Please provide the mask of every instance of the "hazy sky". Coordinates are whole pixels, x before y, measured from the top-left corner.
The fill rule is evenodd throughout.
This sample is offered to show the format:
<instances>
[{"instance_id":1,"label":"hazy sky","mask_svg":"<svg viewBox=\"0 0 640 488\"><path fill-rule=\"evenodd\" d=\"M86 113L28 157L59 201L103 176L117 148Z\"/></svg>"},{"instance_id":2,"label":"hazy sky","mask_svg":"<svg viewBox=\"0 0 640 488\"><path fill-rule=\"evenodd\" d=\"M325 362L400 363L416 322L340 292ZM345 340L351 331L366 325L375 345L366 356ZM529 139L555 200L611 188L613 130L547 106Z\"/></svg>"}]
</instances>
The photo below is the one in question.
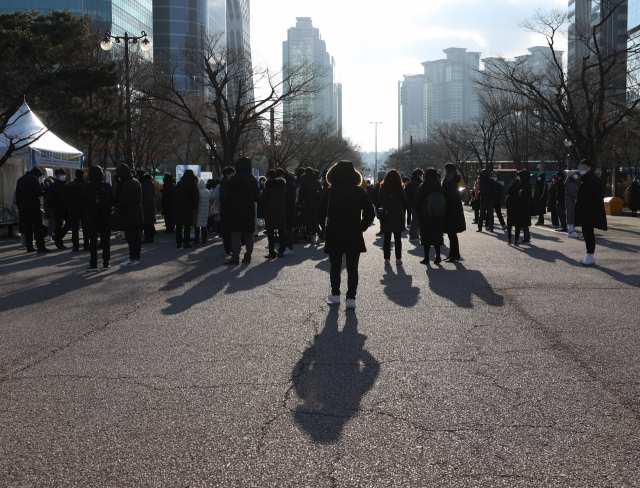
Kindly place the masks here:
<instances>
[{"instance_id":1,"label":"hazy sky","mask_svg":"<svg viewBox=\"0 0 640 488\"><path fill-rule=\"evenodd\" d=\"M519 24L533 14L536 9L567 8L568 0L417 0L409 1L353 0L251 0L251 42L254 59L262 60L271 67L282 68L282 43L286 38L287 28L295 26L295 17L311 17L322 38L326 41L328 52L335 58L337 82L341 82L343 87L343 132L366 151L374 151L374 126L370 121L383 121L378 127L378 150L382 151L397 146L398 117L397 84L404 74L422 74L421 62L443 58L442 50L453 46L481 52L483 57L497 54L511 56L525 53L528 47L543 44L544 40L522 29Z\"/></svg>"}]
</instances>

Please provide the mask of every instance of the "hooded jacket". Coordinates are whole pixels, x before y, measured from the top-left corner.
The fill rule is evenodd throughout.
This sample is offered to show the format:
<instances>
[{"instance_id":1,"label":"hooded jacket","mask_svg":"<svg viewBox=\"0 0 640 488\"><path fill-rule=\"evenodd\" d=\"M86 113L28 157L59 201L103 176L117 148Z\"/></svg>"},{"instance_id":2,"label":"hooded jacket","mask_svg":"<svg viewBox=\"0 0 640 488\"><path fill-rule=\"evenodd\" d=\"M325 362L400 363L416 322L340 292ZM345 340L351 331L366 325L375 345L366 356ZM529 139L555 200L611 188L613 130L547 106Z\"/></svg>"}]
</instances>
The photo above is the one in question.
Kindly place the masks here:
<instances>
[{"instance_id":1,"label":"hooded jacket","mask_svg":"<svg viewBox=\"0 0 640 488\"><path fill-rule=\"evenodd\" d=\"M251 174L251 160L244 157L238 160L234 165L236 172L227 182L225 186L220 189L221 206L228 208L228 220L225 224L230 230L238 232L253 232L255 229L255 204L260 193L260 189L255 177Z\"/></svg>"},{"instance_id":2,"label":"hooded jacket","mask_svg":"<svg viewBox=\"0 0 640 488\"><path fill-rule=\"evenodd\" d=\"M282 230L286 228L287 222L286 208L287 194L287 182L282 178L276 178L274 179L267 179L265 186L258 199L258 216L265 218L265 226L267 230Z\"/></svg>"},{"instance_id":3,"label":"hooded jacket","mask_svg":"<svg viewBox=\"0 0 640 488\"><path fill-rule=\"evenodd\" d=\"M89 169L89 182L83 185L82 190L83 212L86 212L87 216L87 221L89 225L102 224L110 223L112 215L110 214L102 219L96 220L88 211L92 197L104 190L102 194L106 196L109 208L113 208L115 204L115 198L112 186L109 184L103 181L103 174L101 168L98 166L91 166Z\"/></svg>"},{"instance_id":4,"label":"hooded jacket","mask_svg":"<svg viewBox=\"0 0 640 488\"><path fill-rule=\"evenodd\" d=\"M142 205L141 203L142 197L142 189L139 181L132 177L129 167L125 164L121 164L116 169L116 173L121 180L117 204L119 219L119 226L123 229L142 225L144 221Z\"/></svg>"},{"instance_id":5,"label":"hooded jacket","mask_svg":"<svg viewBox=\"0 0 640 488\"><path fill-rule=\"evenodd\" d=\"M156 213L155 190L155 186L150 174L146 174L140 178L142 193L142 203L144 222L143 220L144 225L153 225L156 221Z\"/></svg>"}]
</instances>

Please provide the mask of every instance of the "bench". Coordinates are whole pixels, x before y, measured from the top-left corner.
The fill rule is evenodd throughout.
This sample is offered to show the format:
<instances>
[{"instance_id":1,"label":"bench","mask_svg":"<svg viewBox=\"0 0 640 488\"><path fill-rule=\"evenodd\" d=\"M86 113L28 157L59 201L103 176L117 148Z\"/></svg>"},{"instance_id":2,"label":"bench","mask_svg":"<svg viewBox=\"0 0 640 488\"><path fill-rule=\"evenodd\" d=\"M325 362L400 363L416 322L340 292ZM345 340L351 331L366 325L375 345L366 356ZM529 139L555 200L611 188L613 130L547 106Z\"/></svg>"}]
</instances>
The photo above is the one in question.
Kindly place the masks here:
<instances>
[{"instance_id":1,"label":"bench","mask_svg":"<svg viewBox=\"0 0 640 488\"><path fill-rule=\"evenodd\" d=\"M8 233L8 237L13 237L13 227L18 225L18 221L14 220L12 215L10 211L6 208L0 207L0 227L7 227Z\"/></svg>"}]
</instances>

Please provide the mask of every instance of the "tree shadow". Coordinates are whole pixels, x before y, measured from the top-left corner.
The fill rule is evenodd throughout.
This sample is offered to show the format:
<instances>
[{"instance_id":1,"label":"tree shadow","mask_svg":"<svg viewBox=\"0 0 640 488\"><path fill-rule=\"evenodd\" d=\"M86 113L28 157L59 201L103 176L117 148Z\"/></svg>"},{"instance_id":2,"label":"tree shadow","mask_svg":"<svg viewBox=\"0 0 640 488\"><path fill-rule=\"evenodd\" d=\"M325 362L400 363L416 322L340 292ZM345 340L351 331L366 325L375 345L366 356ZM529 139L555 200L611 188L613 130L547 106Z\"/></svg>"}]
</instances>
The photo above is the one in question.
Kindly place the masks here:
<instances>
[{"instance_id":1,"label":"tree shadow","mask_svg":"<svg viewBox=\"0 0 640 488\"><path fill-rule=\"evenodd\" d=\"M504 306L504 297L495 292L482 273L476 270L468 270L464 265L459 262L454 262L455 270L449 268L439 267L437 268L427 267L426 271L429 281L430 288L433 293L449 300L459 307L468 308L473 308L472 296L475 295L488 305L498 307Z\"/></svg>"},{"instance_id":2,"label":"tree shadow","mask_svg":"<svg viewBox=\"0 0 640 488\"><path fill-rule=\"evenodd\" d=\"M385 266L385 274L380 282L384 285L384 292L390 300L403 307L414 307L418 301L420 292L420 287L412 286L412 276L407 274L402 266L397 266L397 275L392 266Z\"/></svg>"},{"instance_id":3,"label":"tree shadow","mask_svg":"<svg viewBox=\"0 0 640 488\"><path fill-rule=\"evenodd\" d=\"M339 307L331 307L327 316L324 328L320 334L315 336L313 344L305 350L292 372L292 381L300 402L294 414L294 418L299 427L308 434L315 443L330 444L337 442L346 423L358 413L362 398L373 386L379 373L380 365L374 357L363 348L367 337L357 332L358 321L355 312L348 311L346 315L346 323L341 333L338 327Z\"/></svg>"}]
</instances>

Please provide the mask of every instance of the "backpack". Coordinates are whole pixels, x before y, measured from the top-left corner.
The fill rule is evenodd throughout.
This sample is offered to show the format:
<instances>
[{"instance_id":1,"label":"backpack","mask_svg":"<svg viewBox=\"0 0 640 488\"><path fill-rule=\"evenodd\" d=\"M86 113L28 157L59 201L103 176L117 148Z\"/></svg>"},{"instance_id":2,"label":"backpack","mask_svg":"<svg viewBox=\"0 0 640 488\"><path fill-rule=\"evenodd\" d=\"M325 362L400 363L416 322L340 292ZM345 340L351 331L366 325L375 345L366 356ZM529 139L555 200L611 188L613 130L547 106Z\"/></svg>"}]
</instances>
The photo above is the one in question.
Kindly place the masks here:
<instances>
[{"instance_id":1,"label":"backpack","mask_svg":"<svg viewBox=\"0 0 640 488\"><path fill-rule=\"evenodd\" d=\"M111 212L111 209L108 200L108 196L104 187L100 187L98 191L92 190L89 204L88 215L92 220L102 220L107 218Z\"/></svg>"},{"instance_id":2,"label":"backpack","mask_svg":"<svg viewBox=\"0 0 640 488\"><path fill-rule=\"evenodd\" d=\"M443 217L445 214L445 199L443 194L436 191L432 191L424 201L423 206L423 210L425 215L431 217Z\"/></svg>"}]
</instances>

